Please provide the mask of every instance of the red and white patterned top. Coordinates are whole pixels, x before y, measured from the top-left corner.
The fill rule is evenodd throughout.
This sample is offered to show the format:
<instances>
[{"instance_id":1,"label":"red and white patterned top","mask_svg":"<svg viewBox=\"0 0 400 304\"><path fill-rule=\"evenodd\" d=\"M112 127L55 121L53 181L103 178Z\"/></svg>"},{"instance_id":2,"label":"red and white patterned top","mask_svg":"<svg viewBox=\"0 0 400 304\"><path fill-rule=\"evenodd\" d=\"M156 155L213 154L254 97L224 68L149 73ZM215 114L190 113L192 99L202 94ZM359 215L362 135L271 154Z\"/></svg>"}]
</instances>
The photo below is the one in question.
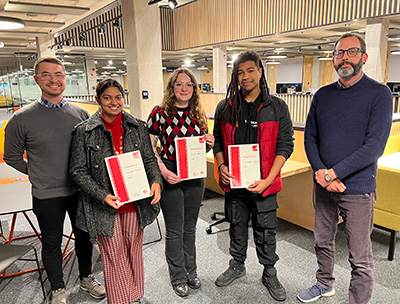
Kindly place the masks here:
<instances>
[{"instance_id":1,"label":"red and white patterned top","mask_svg":"<svg viewBox=\"0 0 400 304\"><path fill-rule=\"evenodd\" d=\"M150 114L147 122L149 130L149 133L159 137L161 144L161 152L160 157L171 160L176 160L175 149L175 143L174 141L175 137L186 137L203 135L204 133L197 120L189 117L189 106L184 108L176 108L176 115L171 119L161 107L155 106Z\"/></svg>"}]
</instances>

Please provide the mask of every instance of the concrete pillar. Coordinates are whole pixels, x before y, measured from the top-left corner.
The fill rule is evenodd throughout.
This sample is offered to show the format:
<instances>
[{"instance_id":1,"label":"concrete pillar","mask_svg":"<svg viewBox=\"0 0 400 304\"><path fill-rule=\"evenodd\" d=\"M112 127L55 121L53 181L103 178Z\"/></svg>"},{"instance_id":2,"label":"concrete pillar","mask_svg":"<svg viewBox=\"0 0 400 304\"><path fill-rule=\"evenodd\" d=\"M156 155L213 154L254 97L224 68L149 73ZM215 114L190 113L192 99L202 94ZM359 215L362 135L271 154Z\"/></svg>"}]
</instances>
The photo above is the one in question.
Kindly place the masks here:
<instances>
[{"instance_id":1,"label":"concrete pillar","mask_svg":"<svg viewBox=\"0 0 400 304\"><path fill-rule=\"evenodd\" d=\"M363 69L366 74L370 77L378 81L383 82L385 81L386 70L387 52L388 45L387 38L389 26L389 20L374 20L368 21L366 28L366 33L365 37L368 59Z\"/></svg>"},{"instance_id":2,"label":"concrete pillar","mask_svg":"<svg viewBox=\"0 0 400 304\"><path fill-rule=\"evenodd\" d=\"M312 86L314 89L314 93L321 85L321 61L316 57L313 58L312 75Z\"/></svg>"},{"instance_id":3,"label":"concrete pillar","mask_svg":"<svg viewBox=\"0 0 400 304\"><path fill-rule=\"evenodd\" d=\"M96 94L97 78L95 63L95 60L93 59L86 59L87 79L88 89L89 95L94 95Z\"/></svg>"},{"instance_id":4,"label":"concrete pillar","mask_svg":"<svg viewBox=\"0 0 400 304\"><path fill-rule=\"evenodd\" d=\"M36 37L36 46L37 48L38 58L45 57L56 57L54 52L52 52L51 47L53 43L52 36L51 34L43 36Z\"/></svg>"},{"instance_id":5,"label":"concrete pillar","mask_svg":"<svg viewBox=\"0 0 400 304\"><path fill-rule=\"evenodd\" d=\"M131 114L140 119L146 120L152 108L157 104L161 104L163 96L162 61L161 51L162 47L161 42L161 29L159 9L157 5L148 6L148 0L121 0L123 20L124 34L128 79L130 110ZM142 95L143 90L148 92L148 98L144 99Z\"/></svg>"},{"instance_id":6,"label":"concrete pillar","mask_svg":"<svg viewBox=\"0 0 400 304\"><path fill-rule=\"evenodd\" d=\"M217 93L226 93L227 85L227 77L226 54L226 46L213 46L213 84L214 92Z\"/></svg>"}]
</instances>

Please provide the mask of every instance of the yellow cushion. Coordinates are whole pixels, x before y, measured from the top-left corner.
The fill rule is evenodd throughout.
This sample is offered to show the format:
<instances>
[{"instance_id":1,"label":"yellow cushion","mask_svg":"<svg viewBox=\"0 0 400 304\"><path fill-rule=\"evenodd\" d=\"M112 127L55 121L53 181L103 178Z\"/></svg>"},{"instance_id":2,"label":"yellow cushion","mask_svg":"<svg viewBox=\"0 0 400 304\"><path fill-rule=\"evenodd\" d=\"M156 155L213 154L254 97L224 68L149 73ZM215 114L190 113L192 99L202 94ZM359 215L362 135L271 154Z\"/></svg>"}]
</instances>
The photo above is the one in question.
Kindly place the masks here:
<instances>
[{"instance_id":1,"label":"yellow cushion","mask_svg":"<svg viewBox=\"0 0 400 304\"><path fill-rule=\"evenodd\" d=\"M3 126L0 130L0 153L4 153L4 143L5 129L7 122L8 121L4 121Z\"/></svg>"},{"instance_id":2,"label":"yellow cushion","mask_svg":"<svg viewBox=\"0 0 400 304\"><path fill-rule=\"evenodd\" d=\"M392 169L384 167L378 167L377 184L377 200L374 207L375 213L374 223L381 226L398 231L400 231L400 170Z\"/></svg>"}]
</instances>

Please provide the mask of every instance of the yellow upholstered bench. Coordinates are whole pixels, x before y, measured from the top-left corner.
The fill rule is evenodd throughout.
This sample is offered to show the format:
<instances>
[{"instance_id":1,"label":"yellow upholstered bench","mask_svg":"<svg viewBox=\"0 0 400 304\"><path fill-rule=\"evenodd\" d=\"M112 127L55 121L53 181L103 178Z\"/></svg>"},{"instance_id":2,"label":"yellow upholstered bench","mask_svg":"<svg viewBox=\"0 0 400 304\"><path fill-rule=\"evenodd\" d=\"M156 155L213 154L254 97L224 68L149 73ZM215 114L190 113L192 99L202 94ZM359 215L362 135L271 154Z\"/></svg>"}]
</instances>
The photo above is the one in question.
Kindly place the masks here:
<instances>
[{"instance_id":1,"label":"yellow upholstered bench","mask_svg":"<svg viewBox=\"0 0 400 304\"><path fill-rule=\"evenodd\" d=\"M391 160L390 158L396 155L400 152L400 121L393 123L390 137L386 146L382 160L378 162L379 165L377 179L377 200L374 206L374 223L377 228L380 228L390 232L390 238L388 260L393 260L396 241L396 235L397 231L400 231L400 169L396 169L395 161ZM389 163L383 164L383 160L389 158Z\"/></svg>"}]
</instances>

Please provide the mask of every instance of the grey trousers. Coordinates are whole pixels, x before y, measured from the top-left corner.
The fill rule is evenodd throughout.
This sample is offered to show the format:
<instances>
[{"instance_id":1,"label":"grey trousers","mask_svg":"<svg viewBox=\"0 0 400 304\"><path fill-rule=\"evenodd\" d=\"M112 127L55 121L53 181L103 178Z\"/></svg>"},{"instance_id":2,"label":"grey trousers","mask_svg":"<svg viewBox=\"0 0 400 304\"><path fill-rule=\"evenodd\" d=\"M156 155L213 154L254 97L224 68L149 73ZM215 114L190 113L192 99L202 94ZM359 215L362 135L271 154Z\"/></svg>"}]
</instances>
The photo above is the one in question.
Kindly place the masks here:
<instances>
[{"instance_id":1,"label":"grey trousers","mask_svg":"<svg viewBox=\"0 0 400 304\"><path fill-rule=\"evenodd\" d=\"M345 194L330 192L326 190L319 185L315 183L314 191L315 225L314 229L315 245L315 249L319 267L316 274L317 281L322 287L327 288L333 285L335 278L333 277L334 263L335 241L339 215L343 218L345 226L345 234L348 242L349 256L349 260L352 270L349 291L349 304L366 304L371 297L373 288L373 260L371 240L371 235L373 227L373 208L376 198L376 192L364 194Z\"/></svg>"}]
</instances>

